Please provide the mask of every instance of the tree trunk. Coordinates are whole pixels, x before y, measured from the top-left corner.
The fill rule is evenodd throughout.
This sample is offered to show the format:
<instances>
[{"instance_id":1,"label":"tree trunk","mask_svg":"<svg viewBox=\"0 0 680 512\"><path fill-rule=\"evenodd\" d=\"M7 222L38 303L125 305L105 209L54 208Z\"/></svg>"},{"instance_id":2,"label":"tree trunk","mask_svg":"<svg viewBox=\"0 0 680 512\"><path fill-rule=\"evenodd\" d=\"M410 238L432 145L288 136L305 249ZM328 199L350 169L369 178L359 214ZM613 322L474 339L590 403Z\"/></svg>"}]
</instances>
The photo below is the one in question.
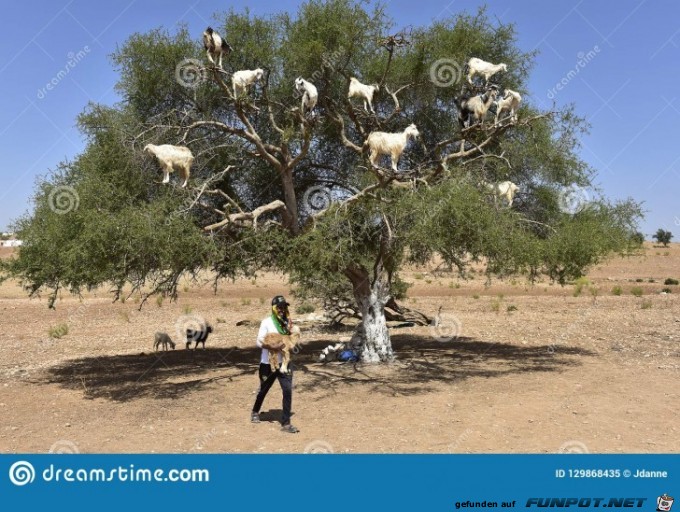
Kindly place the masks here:
<instances>
[{"instance_id":1,"label":"tree trunk","mask_svg":"<svg viewBox=\"0 0 680 512\"><path fill-rule=\"evenodd\" d=\"M394 358L389 332L387 327L384 309L385 305L389 299L389 285L386 273L379 266L374 271L374 280L370 280L368 271L362 267L351 267L345 270L345 275L352 281L354 297L362 315L362 321L354 336L359 338L361 360L365 362L381 362L390 361Z\"/></svg>"},{"instance_id":2,"label":"tree trunk","mask_svg":"<svg viewBox=\"0 0 680 512\"><path fill-rule=\"evenodd\" d=\"M297 202L295 194L292 172L290 168L286 167L281 172L281 176L284 195L284 201L286 205L286 209L283 214L283 226L295 235L299 233L298 219Z\"/></svg>"}]
</instances>

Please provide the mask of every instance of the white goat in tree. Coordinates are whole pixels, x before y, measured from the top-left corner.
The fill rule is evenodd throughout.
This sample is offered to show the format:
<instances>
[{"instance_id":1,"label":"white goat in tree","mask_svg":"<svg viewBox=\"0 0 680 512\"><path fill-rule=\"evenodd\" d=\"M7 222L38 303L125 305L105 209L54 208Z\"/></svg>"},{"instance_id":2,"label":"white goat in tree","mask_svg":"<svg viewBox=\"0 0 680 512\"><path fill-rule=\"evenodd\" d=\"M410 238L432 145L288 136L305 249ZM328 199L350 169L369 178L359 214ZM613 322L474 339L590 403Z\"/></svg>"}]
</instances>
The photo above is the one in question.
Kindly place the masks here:
<instances>
[{"instance_id":1,"label":"white goat in tree","mask_svg":"<svg viewBox=\"0 0 680 512\"><path fill-rule=\"evenodd\" d=\"M511 121L516 122L517 120L517 113L522 97L518 92L506 88L503 98L497 101L496 102L496 114L495 123L498 123L501 113L505 111L509 111Z\"/></svg>"},{"instance_id":2,"label":"white goat in tree","mask_svg":"<svg viewBox=\"0 0 680 512\"><path fill-rule=\"evenodd\" d=\"M498 94L498 88L493 84L484 94L461 99L454 97L454 101L458 108L458 118L462 128L466 128L479 122L483 125L484 119L488 110Z\"/></svg>"},{"instance_id":3,"label":"white goat in tree","mask_svg":"<svg viewBox=\"0 0 680 512\"><path fill-rule=\"evenodd\" d=\"M362 84L359 80L351 76L348 93L348 98L357 97L363 98L364 108L367 112L369 111L375 114L372 104L374 94L379 91L379 84L368 85Z\"/></svg>"},{"instance_id":4,"label":"white goat in tree","mask_svg":"<svg viewBox=\"0 0 680 512\"><path fill-rule=\"evenodd\" d=\"M170 173L176 170L184 180L182 187L186 187L190 175L190 171L194 158L189 148L182 146L147 144L144 148L145 152L155 156L161 164L164 174L163 184L169 183Z\"/></svg>"},{"instance_id":5,"label":"white goat in tree","mask_svg":"<svg viewBox=\"0 0 680 512\"><path fill-rule=\"evenodd\" d=\"M510 181L502 181L504 182L492 183L482 182L482 184L487 190L493 194L495 203L500 198L505 198L508 208L512 207L515 195L520 190L517 185Z\"/></svg>"},{"instance_id":6,"label":"white goat in tree","mask_svg":"<svg viewBox=\"0 0 680 512\"><path fill-rule=\"evenodd\" d=\"M377 166L377 160L380 155L391 155L392 170L397 171L397 167L398 161L405 148L410 138L417 139L420 135L415 124L410 124L403 132L397 133L389 133L377 131L370 133L363 147L370 150L369 160L373 166Z\"/></svg>"},{"instance_id":7,"label":"white goat in tree","mask_svg":"<svg viewBox=\"0 0 680 512\"><path fill-rule=\"evenodd\" d=\"M245 93L248 87L257 81L261 80L264 75L264 71L259 68L252 70L246 70L236 71L232 76L232 82L234 97L237 98L241 93Z\"/></svg>"},{"instance_id":8,"label":"white goat in tree","mask_svg":"<svg viewBox=\"0 0 680 512\"><path fill-rule=\"evenodd\" d=\"M232 47L225 41L209 26L203 33L203 40L204 48L206 51L208 59L214 66L216 57L218 60L217 64L220 69L222 69L222 56L231 54Z\"/></svg>"},{"instance_id":9,"label":"white goat in tree","mask_svg":"<svg viewBox=\"0 0 680 512\"><path fill-rule=\"evenodd\" d=\"M487 83L489 78L500 71L507 71L507 66L505 63L495 64L490 63L474 57L468 61L468 71L467 80L471 85L473 76L478 75L482 76Z\"/></svg>"},{"instance_id":10,"label":"white goat in tree","mask_svg":"<svg viewBox=\"0 0 680 512\"><path fill-rule=\"evenodd\" d=\"M298 77L295 81L295 88L297 92L302 94L301 110L304 114L305 111L311 112L317 104L318 98L318 92L316 87L311 82L307 81L301 77Z\"/></svg>"}]
</instances>

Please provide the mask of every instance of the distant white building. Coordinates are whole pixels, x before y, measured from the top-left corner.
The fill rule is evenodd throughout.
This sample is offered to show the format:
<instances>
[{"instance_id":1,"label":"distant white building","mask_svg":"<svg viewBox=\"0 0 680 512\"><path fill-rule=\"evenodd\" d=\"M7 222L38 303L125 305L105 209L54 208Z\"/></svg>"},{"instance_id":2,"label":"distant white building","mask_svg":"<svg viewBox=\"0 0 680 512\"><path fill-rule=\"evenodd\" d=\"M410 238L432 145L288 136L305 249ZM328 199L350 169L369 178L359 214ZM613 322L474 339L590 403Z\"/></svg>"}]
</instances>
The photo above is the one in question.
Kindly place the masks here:
<instances>
[{"instance_id":1,"label":"distant white building","mask_svg":"<svg viewBox=\"0 0 680 512\"><path fill-rule=\"evenodd\" d=\"M0 247L18 247L22 245L24 241L20 240L13 239L11 240L4 240L0 241Z\"/></svg>"}]
</instances>

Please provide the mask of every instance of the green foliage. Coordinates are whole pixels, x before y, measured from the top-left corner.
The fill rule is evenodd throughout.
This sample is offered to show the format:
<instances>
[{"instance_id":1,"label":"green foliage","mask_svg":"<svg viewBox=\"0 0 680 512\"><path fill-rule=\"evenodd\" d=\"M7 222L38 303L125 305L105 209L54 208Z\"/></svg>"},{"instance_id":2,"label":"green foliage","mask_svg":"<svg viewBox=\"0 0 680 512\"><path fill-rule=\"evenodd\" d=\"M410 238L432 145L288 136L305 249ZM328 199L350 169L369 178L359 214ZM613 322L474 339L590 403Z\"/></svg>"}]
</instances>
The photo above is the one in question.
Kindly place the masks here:
<instances>
[{"instance_id":1,"label":"green foliage","mask_svg":"<svg viewBox=\"0 0 680 512\"><path fill-rule=\"evenodd\" d=\"M612 295L619 296L622 294L622 287L617 285L612 288Z\"/></svg>"},{"instance_id":2,"label":"green foliage","mask_svg":"<svg viewBox=\"0 0 680 512\"><path fill-rule=\"evenodd\" d=\"M632 287L630 291L633 296L637 297L641 297L643 294L643 289L640 287Z\"/></svg>"},{"instance_id":3,"label":"green foliage","mask_svg":"<svg viewBox=\"0 0 680 512\"><path fill-rule=\"evenodd\" d=\"M69 327L67 323L61 323L48 329L48 334L50 338L59 339L68 334L69 332Z\"/></svg>"},{"instance_id":4,"label":"green foliage","mask_svg":"<svg viewBox=\"0 0 680 512\"><path fill-rule=\"evenodd\" d=\"M507 309L506 307L507 312L511 312L519 310L517 309L519 308L515 305L511 305L513 304L509 305L508 304Z\"/></svg>"},{"instance_id":5,"label":"green foliage","mask_svg":"<svg viewBox=\"0 0 680 512\"><path fill-rule=\"evenodd\" d=\"M668 294L672 293L672 289L667 287L666 287L662 289L662 292L668 293Z\"/></svg>"},{"instance_id":6,"label":"green foliage","mask_svg":"<svg viewBox=\"0 0 680 512\"><path fill-rule=\"evenodd\" d=\"M678 285L679 283L678 279L668 278L664 281L664 285Z\"/></svg>"},{"instance_id":7,"label":"green foliage","mask_svg":"<svg viewBox=\"0 0 680 512\"><path fill-rule=\"evenodd\" d=\"M641 247L643 244L645 240L644 234L638 231L636 231L631 237L632 242L636 245Z\"/></svg>"},{"instance_id":8,"label":"green foliage","mask_svg":"<svg viewBox=\"0 0 680 512\"><path fill-rule=\"evenodd\" d=\"M667 247L673 237L672 233L661 228L660 227L652 237L659 243L663 244L664 247Z\"/></svg>"}]
</instances>

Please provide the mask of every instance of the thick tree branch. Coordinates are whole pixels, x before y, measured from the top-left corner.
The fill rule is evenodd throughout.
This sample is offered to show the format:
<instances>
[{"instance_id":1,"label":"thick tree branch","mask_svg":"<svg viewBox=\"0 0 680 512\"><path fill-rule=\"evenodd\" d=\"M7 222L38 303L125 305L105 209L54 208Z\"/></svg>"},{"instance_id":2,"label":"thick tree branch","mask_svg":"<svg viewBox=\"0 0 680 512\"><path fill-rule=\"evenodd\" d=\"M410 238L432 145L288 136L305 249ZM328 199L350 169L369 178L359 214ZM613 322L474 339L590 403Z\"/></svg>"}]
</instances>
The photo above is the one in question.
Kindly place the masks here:
<instances>
[{"instance_id":1,"label":"thick tree branch","mask_svg":"<svg viewBox=\"0 0 680 512\"><path fill-rule=\"evenodd\" d=\"M276 200L268 204L259 207L250 212L244 212L231 214L225 219L217 223L204 227L204 231L213 231L230 224L235 224L242 225L252 223L253 228L257 230L257 220L262 214L280 209L285 207L284 201Z\"/></svg>"}]
</instances>

